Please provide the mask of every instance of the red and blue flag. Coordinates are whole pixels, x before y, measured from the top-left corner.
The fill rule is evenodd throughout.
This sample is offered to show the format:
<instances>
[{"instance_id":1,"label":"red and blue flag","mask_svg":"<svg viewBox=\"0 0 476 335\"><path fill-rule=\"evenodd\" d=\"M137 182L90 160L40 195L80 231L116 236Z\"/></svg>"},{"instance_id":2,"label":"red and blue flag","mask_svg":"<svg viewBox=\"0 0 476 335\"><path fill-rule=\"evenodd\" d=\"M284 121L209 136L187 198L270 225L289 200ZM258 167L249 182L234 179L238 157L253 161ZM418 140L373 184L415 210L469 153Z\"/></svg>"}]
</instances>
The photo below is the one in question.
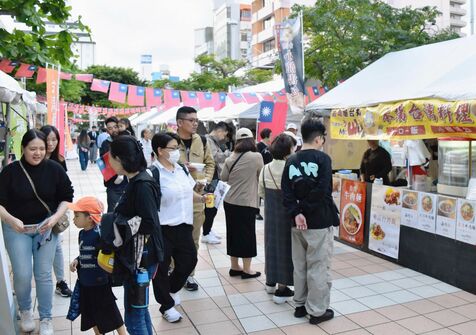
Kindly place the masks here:
<instances>
[{"instance_id":1,"label":"red and blue flag","mask_svg":"<svg viewBox=\"0 0 476 335\"><path fill-rule=\"evenodd\" d=\"M31 78L34 74L37 68L35 65L33 65L22 63L16 72L15 75L16 78Z\"/></svg>"},{"instance_id":2,"label":"red and blue flag","mask_svg":"<svg viewBox=\"0 0 476 335\"><path fill-rule=\"evenodd\" d=\"M146 87L146 106L149 107L155 106L158 107L162 105L162 97L163 93L161 89L157 88L148 87L147 89Z\"/></svg>"},{"instance_id":3,"label":"red and blue flag","mask_svg":"<svg viewBox=\"0 0 476 335\"><path fill-rule=\"evenodd\" d=\"M111 101L121 103L125 103L127 92L127 85L125 84L115 82L111 82L110 86L109 95L108 99Z\"/></svg>"},{"instance_id":4,"label":"red and blue flag","mask_svg":"<svg viewBox=\"0 0 476 335\"><path fill-rule=\"evenodd\" d=\"M255 104L260 102L258 97L256 93L252 92L250 93L243 93L242 95L245 100L248 104Z\"/></svg>"},{"instance_id":5,"label":"red and blue flag","mask_svg":"<svg viewBox=\"0 0 476 335\"><path fill-rule=\"evenodd\" d=\"M192 91L180 91L181 97L182 97L182 101L184 106L191 106L193 107L198 105L198 101L196 92Z\"/></svg>"},{"instance_id":6,"label":"red and blue flag","mask_svg":"<svg viewBox=\"0 0 476 335\"><path fill-rule=\"evenodd\" d=\"M213 107L213 97L212 93L208 92L197 92L198 101L198 105L200 108L204 108Z\"/></svg>"},{"instance_id":7,"label":"red and blue flag","mask_svg":"<svg viewBox=\"0 0 476 335\"><path fill-rule=\"evenodd\" d=\"M105 93L107 93L109 89L110 83L110 81L97 79L93 79L92 82L90 89L91 91L95 91Z\"/></svg>"},{"instance_id":8,"label":"red and blue flag","mask_svg":"<svg viewBox=\"0 0 476 335\"><path fill-rule=\"evenodd\" d=\"M230 98L232 102L236 104L238 103L245 102L245 101L241 93L235 92L231 93L228 93L228 97Z\"/></svg>"},{"instance_id":9,"label":"red and blue flag","mask_svg":"<svg viewBox=\"0 0 476 335\"><path fill-rule=\"evenodd\" d=\"M127 104L131 106L144 106L145 90L145 88L141 86L129 85L128 86L128 97Z\"/></svg>"},{"instance_id":10,"label":"red and blue flag","mask_svg":"<svg viewBox=\"0 0 476 335\"><path fill-rule=\"evenodd\" d=\"M173 107L181 105L180 104L180 95L179 91L175 90L164 89L164 105L165 109L169 109Z\"/></svg>"}]
</instances>

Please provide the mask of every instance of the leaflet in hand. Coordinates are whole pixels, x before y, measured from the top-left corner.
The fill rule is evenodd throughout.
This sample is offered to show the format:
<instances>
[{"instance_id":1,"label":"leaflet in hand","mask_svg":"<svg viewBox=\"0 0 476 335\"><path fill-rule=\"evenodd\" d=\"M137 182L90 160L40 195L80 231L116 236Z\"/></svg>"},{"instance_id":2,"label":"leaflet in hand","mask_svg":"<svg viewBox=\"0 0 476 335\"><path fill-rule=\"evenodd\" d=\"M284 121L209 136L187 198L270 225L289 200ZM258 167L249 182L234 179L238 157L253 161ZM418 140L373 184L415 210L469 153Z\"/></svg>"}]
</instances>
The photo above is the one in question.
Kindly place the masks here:
<instances>
[{"instance_id":1,"label":"leaflet in hand","mask_svg":"<svg viewBox=\"0 0 476 335\"><path fill-rule=\"evenodd\" d=\"M226 195L230 188L230 187L227 183L220 181L217 184L217 185L214 192L215 196L215 207L218 209L220 205L223 201Z\"/></svg>"}]
</instances>

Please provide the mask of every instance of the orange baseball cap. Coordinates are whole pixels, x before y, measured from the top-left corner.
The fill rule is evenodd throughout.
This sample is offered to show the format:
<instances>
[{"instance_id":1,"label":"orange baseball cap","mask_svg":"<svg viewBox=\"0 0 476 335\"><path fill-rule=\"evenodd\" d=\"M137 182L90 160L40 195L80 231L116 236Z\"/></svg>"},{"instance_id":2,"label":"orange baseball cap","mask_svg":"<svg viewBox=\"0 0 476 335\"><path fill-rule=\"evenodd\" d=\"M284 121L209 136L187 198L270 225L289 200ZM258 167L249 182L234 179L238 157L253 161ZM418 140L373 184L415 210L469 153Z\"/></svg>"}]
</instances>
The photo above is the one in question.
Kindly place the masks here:
<instances>
[{"instance_id":1,"label":"orange baseball cap","mask_svg":"<svg viewBox=\"0 0 476 335\"><path fill-rule=\"evenodd\" d=\"M102 215L104 210L104 206L102 202L95 197L90 196L86 196L81 198L75 203L68 204L68 208L76 212L86 212L90 215L92 219L96 224L100 223Z\"/></svg>"}]
</instances>

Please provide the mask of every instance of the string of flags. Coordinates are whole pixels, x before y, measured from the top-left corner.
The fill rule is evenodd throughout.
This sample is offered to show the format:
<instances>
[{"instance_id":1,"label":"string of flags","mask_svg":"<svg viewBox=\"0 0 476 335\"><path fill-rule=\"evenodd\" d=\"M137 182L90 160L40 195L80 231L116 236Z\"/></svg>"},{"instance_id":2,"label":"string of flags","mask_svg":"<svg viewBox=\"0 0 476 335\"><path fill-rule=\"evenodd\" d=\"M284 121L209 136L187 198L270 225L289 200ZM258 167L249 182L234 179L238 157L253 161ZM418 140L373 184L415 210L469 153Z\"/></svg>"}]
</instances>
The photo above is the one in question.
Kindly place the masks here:
<instances>
[{"instance_id":1,"label":"string of flags","mask_svg":"<svg viewBox=\"0 0 476 335\"><path fill-rule=\"evenodd\" d=\"M125 115L145 111L151 107L157 107L163 109L167 109L178 106L182 103L185 105L200 108L214 108L215 112L226 106L227 96L234 104L241 103L254 104L264 101L287 102L286 94L284 89L277 92L257 92L243 93L233 92L229 93L223 92L202 92L168 89L164 89L131 85L95 78L93 74L75 74L64 72L60 72L60 78L63 80L75 80L90 83L90 90L103 93L108 95L108 100L116 103L125 104L132 107L146 107L145 109L129 108L112 108L113 112L103 112L104 109L110 110L111 108L106 108L94 107L100 110L99 114L108 115L112 113L113 115L121 114ZM36 83L39 84L46 82L46 69L42 67L5 59L0 60L0 69L6 73L11 73L18 67L14 76L17 78L32 78L36 72ZM312 102L327 92L327 88L320 86L311 86L306 88L306 92L307 103Z\"/></svg>"}]
</instances>

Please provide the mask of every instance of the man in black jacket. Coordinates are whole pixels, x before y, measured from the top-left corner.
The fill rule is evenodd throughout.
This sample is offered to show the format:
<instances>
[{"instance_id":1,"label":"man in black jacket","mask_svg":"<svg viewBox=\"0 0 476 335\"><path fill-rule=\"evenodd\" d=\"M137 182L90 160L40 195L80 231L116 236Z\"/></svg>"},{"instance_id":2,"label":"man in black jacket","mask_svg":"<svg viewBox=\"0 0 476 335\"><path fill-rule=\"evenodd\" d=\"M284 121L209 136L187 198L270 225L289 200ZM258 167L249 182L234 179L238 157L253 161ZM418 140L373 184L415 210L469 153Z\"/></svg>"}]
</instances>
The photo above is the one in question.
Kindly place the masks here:
<instances>
[{"instance_id":1,"label":"man in black jacket","mask_svg":"<svg viewBox=\"0 0 476 335\"><path fill-rule=\"evenodd\" d=\"M283 174L281 184L284 199L283 203L292 220L292 257L294 268L294 283L295 289L294 300L296 308L294 313L295 317L303 317L310 314L310 324L316 324L333 318L334 312L329 308L331 283L330 264L333 251L333 225L338 225L337 213L332 198L332 165L330 157L321 150L325 140L325 127L316 117L309 117L302 122L301 131L304 143L300 151L288 158Z\"/></svg>"}]
</instances>

